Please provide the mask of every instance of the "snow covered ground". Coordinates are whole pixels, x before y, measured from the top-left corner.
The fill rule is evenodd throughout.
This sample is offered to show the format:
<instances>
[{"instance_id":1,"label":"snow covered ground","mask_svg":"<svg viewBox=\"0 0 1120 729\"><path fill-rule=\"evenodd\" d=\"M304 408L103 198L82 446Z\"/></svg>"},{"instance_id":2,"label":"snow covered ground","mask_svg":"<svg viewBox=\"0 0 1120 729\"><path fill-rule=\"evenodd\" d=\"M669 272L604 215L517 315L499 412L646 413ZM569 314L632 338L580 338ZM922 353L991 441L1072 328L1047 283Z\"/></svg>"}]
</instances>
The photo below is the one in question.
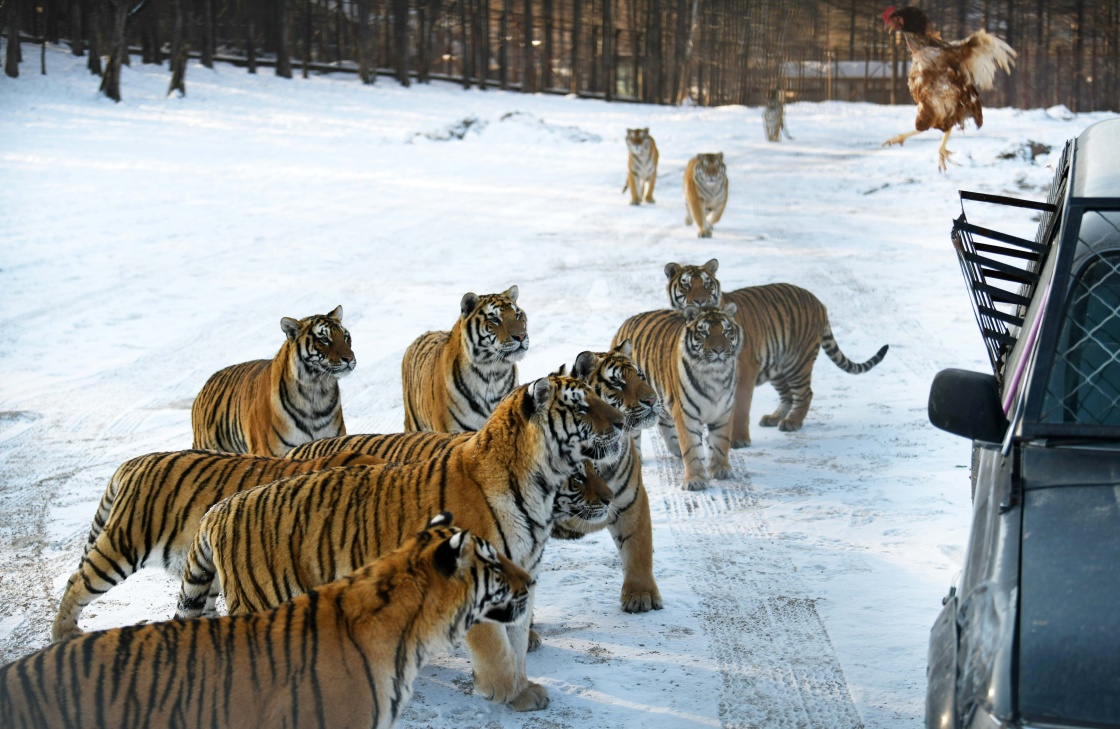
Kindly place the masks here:
<instances>
[{"instance_id":1,"label":"snow covered ground","mask_svg":"<svg viewBox=\"0 0 1120 729\"><path fill-rule=\"evenodd\" d=\"M432 86L403 89L384 77L370 88L345 75L288 81L229 67L189 67L187 98L165 98L168 72L136 63L123 71L121 104L100 97L82 59L51 48L45 78L30 61L19 78L0 82L0 663L45 645L61 588L76 564L97 502L115 466L141 453L190 447L190 402L209 374L228 364L272 356L281 343L279 320L343 307L359 366L341 385L350 433L401 430L400 357L415 335L452 326L462 294L519 286L532 340L521 381L546 374L584 349L603 349L626 316L665 305L663 265L719 258L724 289L784 280L810 289L827 305L838 342L853 361L892 346L879 368L854 378L820 357L805 429L791 435L753 426L753 447L732 453L736 477L697 494L680 491L681 467L648 432L643 441L663 611L628 615L619 611L620 562L607 533L549 545L535 615L545 645L529 659L529 675L548 686L553 704L542 712L521 715L473 695L465 653L440 657L422 673L401 727L915 727L922 721L927 632L960 565L969 524L968 443L933 429L924 415L928 384L940 367L988 368L948 236L960 188L1042 199L1062 144L1105 114L988 109L985 128L952 135L955 165L938 175L935 131L888 150L880 142L912 126L913 108L844 103L794 104L786 110L793 141L766 143L759 108L669 108ZM680 174L692 154L723 150L731 179L728 209L709 241L684 224ZM178 583L149 569L87 608L82 627L96 629L171 616ZM662 152L656 205L633 208L623 193L626 127L649 126ZM1022 214L970 205L970 220L1031 236L1034 223ZM774 389L766 384L756 393L752 422L777 404ZM1021 153L1031 140L1054 148L1032 162Z\"/></svg>"}]
</instances>

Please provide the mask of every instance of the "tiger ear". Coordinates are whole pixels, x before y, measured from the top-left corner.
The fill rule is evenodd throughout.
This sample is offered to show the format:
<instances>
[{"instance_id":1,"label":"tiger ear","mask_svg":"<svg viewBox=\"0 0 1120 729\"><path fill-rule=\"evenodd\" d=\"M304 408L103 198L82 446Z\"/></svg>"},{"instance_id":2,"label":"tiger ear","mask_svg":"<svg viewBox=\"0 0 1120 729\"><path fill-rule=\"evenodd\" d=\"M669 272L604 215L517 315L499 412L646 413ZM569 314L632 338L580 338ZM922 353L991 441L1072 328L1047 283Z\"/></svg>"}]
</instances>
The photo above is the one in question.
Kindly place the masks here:
<instances>
[{"instance_id":1,"label":"tiger ear","mask_svg":"<svg viewBox=\"0 0 1120 729\"><path fill-rule=\"evenodd\" d=\"M721 152L717 154L717 157L720 162L723 162L724 158L724 154L725 153Z\"/></svg>"},{"instance_id":2,"label":"tiger ear","mask_svg":"<svg viewBox=\"0 0 1120 729\"><path fill-rule=\"evenodd\" d=\"M618 352L628 357L632 356L633 349L631 339L625 339L615 347L613 351Z\"/></svg>"},{"instance_id":3,"label":"tiger ear","mask_svg":"<svg viewBox=\"0 0 1120 729\"><path fill-rule=\"evenodd\" d=\"M699 316L700 312L700 308L694 304L689 304L681 311L687 323L691 322Z\"/></svg>"},{"instance_id":4,"label":"tiger ear","mask_svg":"<svg viewBox=\"0 0 1120 729\"><path fill-rule=\"evenodd\" d=\"M644 134L648 136L649 132L649 128L647 127L648 128L643 128L642 131Z\"/></svg>"},{"instance_id":5,"label":"tiger ear","mask_svg":"<svg viewBox=\"0 0 1120 729\"><path fill-rule=\"evenodd\" d=\"M665 265L664 270L666 277L671 280L681 269L680 264L674 262L670 262Z\"/></svg>"},{"instance_id":6,"label":"tiger ear","mask_svg":"<svg viewBox=\"0 0 1120 729\"><path fill-rule=\"evenodd\" d=\"M589 351L583 351L577 357L572 369L572 376L581 380L586 381L595 367L597 358L593 352Z\"/></svg>"},{"instance_id":7,"label":"tiger ear","mask_svg":"<svg viewBox=\"0 0 1120 729\"><path fill-rule=\"evenodd\" d=\"M331 312L329 312L326 316L335 320L340 323L341 323L343 315L343 309L341 305L337 305Z\"/></svg>"},{"instance_id":8,"label":"tiger ear","mask_svg":"<svg viewBox=\"0 0 1120 729\"><path fill-rule=\"evenodd\" d=\"M551 376L566 376L567 372L566 373L567 368L566 363L562 363L556 371L551 374Z\"/></svg>"},{"instance_id":9,"label":"tiger ear","mask_svg":"<svg viewBox=\"0 0 1120 729\"><path fill-rule=\"evenodd\" d=\"M516 302L519 294L518 286L513 285L504 292L504 295L510 299L511 301Z\"/></svg>"},{"instance_id":10,"label":"tiger ear","mask_svg":"<svg viewBox=\"0 0 1120 729\"><path fill-rule=\"evenodd\" d=\"M711 259L703 265L703 268L713 275L717 272L719 264L717 258Z\"/></svg>"},{"instance_id":11,"label":"tiger ear","mask_svg":"<svg viewBox=\"0 0 1120 729\"><path fill-rule=\"evenodd\" d=\"M732 317L736 314L737 310L737 304L733 301L727 301L722 305L722 309L727 316Z\"/></svg>"},{"instance_id":12,"label":"tiger ear","mask_svg":"<svg viewBox=\"0 0 1120 729\"><path fill-rule=\"evenodd\" d=\"M551 384L548 378L544 377L537 380L527 387L522 403L522 413L527 420L536 412L544 408L547 404L551 396Z\"/></svg>"},{"instance_id":13,"label":"tiger ear","mask_svg":"<svg viewBox=\"0 0 1120 729\"><path fill-rule=\"evenodd\" d=\"M463 317L467 316L478 306L479 298L474 292L468 292L461 298L461 312Z\"/></svg>"},{"instance_id":14,"label":"tiger ear","mask_svg":"<svg viewBox=\"0 0 1120 729\"><path fill-rule=\"evenodd\" d=\"M300 325L298 320L288 317L283 317L281 320L281 328L289 341L294 341L298 335L300 330Z\"/></svg>"},{"instance_id":15,"label":"tiger ear","mask_svg":"<svg viewBox=\"0 0 1120 729\"><path fill-rule=\"evenodd\" d=\"M451 513L447 511L443 511L430 519L425 528L428 529L438 526L444 526L451 527L453 518Z\"/></svg>"},{"instance_id":16,"label":"tiger ear","mask_svg":"<svg viewBox=\"0 0 1120 729\"><path fill-rule=\"evenodd\" d=\"M438 545L433 556L434 565L442 576L449 578L456 574L460 567L460 560L469 541L468 532L461 531L456 533Z\"/></svg>"}]
</instances>

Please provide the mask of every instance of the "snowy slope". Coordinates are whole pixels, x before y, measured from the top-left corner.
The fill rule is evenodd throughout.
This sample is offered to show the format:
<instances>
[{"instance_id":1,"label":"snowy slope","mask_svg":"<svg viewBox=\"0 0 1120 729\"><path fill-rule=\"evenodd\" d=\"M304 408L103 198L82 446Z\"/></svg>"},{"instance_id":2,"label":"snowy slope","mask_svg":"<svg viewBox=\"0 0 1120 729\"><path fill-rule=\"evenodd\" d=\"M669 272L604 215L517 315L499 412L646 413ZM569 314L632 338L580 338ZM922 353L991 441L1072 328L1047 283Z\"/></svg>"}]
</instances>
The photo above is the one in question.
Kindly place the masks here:
<instances>
[{"instance_id":1,"label":"snowy slope","mask_svg":"<svg viewBox=\"0 0 1120 729\"><path fill-rule=\"evenodd\" d=\"M422 673L401 727L846 727L913 727L921 724L927 632L960 565L969 522L967 442L932 429L924 415L928 383L942 367L987 368L948 237L960 188L1041 198L1063 142L1102 117L1049 110L986 109L986 127L952 135L955 167L936 173L936 132L886 150L879 143L912 125L913 108L844 103L794 104L786 110L793 141L765 142L760 108L668 108L462 89L440 84L402 89L389 79L364 88L348 75L287 81L228 67L189 69L187 98L166 98L167 70L136 65L123 71L121 104L99 97L82 59L51 49L47 76L0 77L0 641L0 663L45 645L60 591L76 564L101 491L118 463L142 453L190 447L190 402L209 374L228 364L273 355L281 342L279 319L344 308L359 366L341 385L349 432L391 432L401 429L400 357L418 333L452 326L462 294L519 287L533 342L521 380L543 376L585 349L603 349L627 315L665 306L663 265L718 257L724 289L784 280L808 288L828 306L833 330L846 355L859 362L890 343L887 359L872 372L852 378L821 357L814 372L814 400L804 429L792 435L752 426L753 447L732 453L736 477L699 494L680 491L681 467L648 432L643 443L655 533L655 572L667 606L660 612L632 615L619 611L620 563L607 533L549 546L535 618L546 644L529 659L529 675L550 687L551 707L523 716L473 695L465 653L440 657ZM724 151L730 178L730 205L708 241L683 224L680 177L688 158L703 151ZM86 609L82 627L96 629L171 616L178 583L146 570ZM648 126L662 150L656 205L632 208L623 194L627 126ZM970 208L970 219L1029 235L1033 223L995 209ZM752 422L777 404L767 384L755 396ZM1015 154L1030 140L1054 146L1034 163Z\"/></svg>"}]
</instances>

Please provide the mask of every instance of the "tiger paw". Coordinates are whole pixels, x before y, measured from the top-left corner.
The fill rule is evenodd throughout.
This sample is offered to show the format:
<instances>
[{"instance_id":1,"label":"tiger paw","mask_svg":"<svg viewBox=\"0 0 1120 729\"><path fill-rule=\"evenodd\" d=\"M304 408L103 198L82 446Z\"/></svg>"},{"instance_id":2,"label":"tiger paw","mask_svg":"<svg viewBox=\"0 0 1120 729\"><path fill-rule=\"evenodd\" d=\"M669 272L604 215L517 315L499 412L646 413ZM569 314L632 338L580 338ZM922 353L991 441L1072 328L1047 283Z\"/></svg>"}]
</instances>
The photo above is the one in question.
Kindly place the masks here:
<instances>
[{"instance_id":1,"label":"tiger paw","mask_svg":"<svg viewBox=\"0 0 1120 729\"><path fill-rule=\"evenodd\" d=\"M496 675L481 678L479 672L475 671L473 677L475 693L486 699L503 704L511 704L521 696L525 689L519 689L519 687L529 685L527 680L518 681L512 673L506 672L501 672Z\"/></svg>"},{"instance_id":2,"label":"tiger paw","mask_svg":"<svg viewBox=\"0 0 1120 729\"><path fill-rule=\"evenodd\" d=\"M547 689L541 685L529 682L527 687L513 700L508 702L511 707L517 711L530 711L541 710L545 708L549 705L549 700Z\"/></svg>"},{"instance_id":3,"label":"tiger paw","mask_svg":"<svg viewBox=\"0 0 1120 729\"><path fill-rule=\"evenodd\" d=\"M644 202L648 204L655 204L656 201L655 201L653 197L647 197Z\"/></svg>"},{"instance_id":4,"label":"tiger paw","mask_svg":"<svg viewBox=\"0 0 1120 729\"><path fill-rule=\"evenodd\" d=\"M712 238L712 230L701 230L698 234L698 238Z\"/></svg>"},{"instance_id":5,"label":"tiger paw","mask_svg":"<svg viewBox=\"0 0 1120 729\"><path fill-rule=\"evenodd\" d=\"M629 592L624 588L621 597L621 602L623 611L629 613L647 612L651 610L661 610L663 607L663 601L656 587L651 590L639 592Z\"/></svg>"},{"instance_id":6,"label":"tiger paw","mask_svg":"<svg viewBox=\"0 0 1120 729\"><path fill-rule=\"evenodd\" d=\"M527 652L534 652L539 649L543 642L538 632L534 629L530 629L529 634Z\"/></svg>"},{"instance_id":7,"label":"tiger paw","mask_svg":"<svg viewBox=\"0 0 1120 729\"><path fill-rule=\"evenodd\" d=\"M744 439L731 439L730 445L732 449L737 449L746 448L751 446L751 440L748 438Z\"/></svg>"},{"instance_id":8,"label":"tiger paw","mask_svg":"<svg viewBox=\"0 0 1120 729\"><path fill-rule=\"evenodd\" d=\"M803 423L787 420L781 420L778 425L780 431L785 432L794 432L801 429Z\"/></svg>"},{"instance_id":9,"label":"tiger paw","mask_svg":"<svg viewBox=\"0 0 1120 729\"><path fill-rule=\"evenodd\" d=\"M772 415L765 415L760 419L759 424L764 427L773 427L778 425L780 421L780 417L770 414Z\"/></svg>"},{"instance_id":10,"label":"tiger paw","mask_svg":"<svg viewBox=\"0 0 1120 729\"><path fill-rule=\"evenodd\" d=\"M705 477L686 478L682 488L688 491L695 491L704 490L709 487L709 480Z\"/></svg>"},{"instance_id":11,"label":"tiger paw","mask_svg":"<svg viewBox=\"0 0 1120 729\"><path fill-rule=\"evenodd\" d=\"M722 480L732 478L733 474L732 467L728 464L724 464L720 465L710 465L711 478L715 479Z\"/></svg>"},{"instance_id":12,"label":"tiger paw","mask_svg":"<svg viewBox=\"0 0 1120 729\"><path fill-rule=\"evenodd\" d=\"M640 201L638 200L632 200L630 203L630 205L634 206L638 206L640 205Z\"/></svg>"}]
</instances>

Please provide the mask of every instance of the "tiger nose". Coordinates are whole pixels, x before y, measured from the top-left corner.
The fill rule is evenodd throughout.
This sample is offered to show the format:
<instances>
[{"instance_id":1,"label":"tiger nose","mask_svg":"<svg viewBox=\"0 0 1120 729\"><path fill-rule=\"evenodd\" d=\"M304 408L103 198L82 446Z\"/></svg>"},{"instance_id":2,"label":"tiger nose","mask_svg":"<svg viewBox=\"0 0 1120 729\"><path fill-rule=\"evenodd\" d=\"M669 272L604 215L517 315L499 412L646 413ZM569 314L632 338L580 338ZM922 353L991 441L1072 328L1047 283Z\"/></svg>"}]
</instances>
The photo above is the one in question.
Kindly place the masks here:
<instances>
[{"instance_id":1,"label":"tiger nose","mask_svg":"<svg viewBox=\"0 0 1120 729\"><path fill-rule=\"evenodd\" d=\"M511 338L521 344L527 337L527 332L515 332L511 334Z\"/></svg>"},{"instance_id":2,"label":"tiger nose","mask_svg":"<svg viewBox=\"0 0 1120 729\"><path fill-rule=\"evenodd\" d=\"M652 407L656 405L657 401L657 395L651 394L647 396L640 399L640 403L648 407Z\"/></svg>"}]
</instances>

